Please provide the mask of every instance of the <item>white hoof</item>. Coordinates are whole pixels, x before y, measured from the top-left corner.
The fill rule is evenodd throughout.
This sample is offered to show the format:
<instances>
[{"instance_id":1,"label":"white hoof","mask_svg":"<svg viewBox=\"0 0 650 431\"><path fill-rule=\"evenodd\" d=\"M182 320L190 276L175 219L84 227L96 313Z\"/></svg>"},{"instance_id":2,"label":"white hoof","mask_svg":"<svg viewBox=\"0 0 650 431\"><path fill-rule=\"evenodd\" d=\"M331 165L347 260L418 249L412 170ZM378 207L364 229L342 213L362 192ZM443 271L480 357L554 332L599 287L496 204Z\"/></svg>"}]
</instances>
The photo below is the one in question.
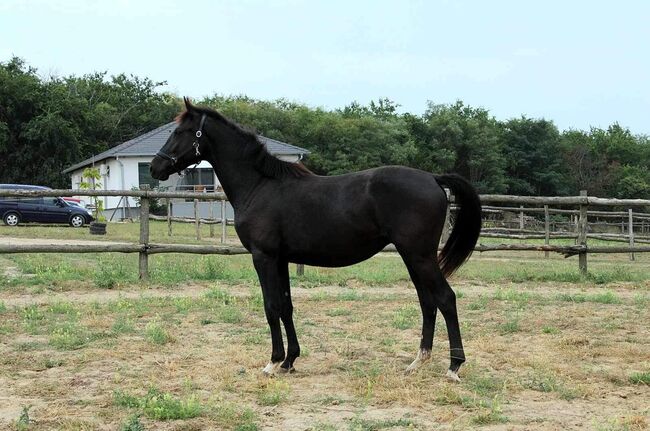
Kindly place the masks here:
<instances>
[{"instance_id":1,"label":"white hoof","mask_svg":"<svg viewBox=\"0 0 650 431\"><path fill-rule=\"evenodd\" d=\"M277 363L269 362L264 368L262 371L264 375L268 376L272 376L277 374L279 372L280 368L281 362L275 362Z\"/></svg>"},{"instance_id":2,"label":"white hoof","mask_svg":"<svg viewBox=\"0 0 650 431\"><path fill-rule=\"evenodd\" d=\"M431 351L424 349L420 349L417 354L413 362L409 365L405 371L406 374L411 374L419 368L426 362L430 359L431 355Z\"/></svg>"},{"instance_id":3,"label":"white hoof","mask_svg":"<svg viewBox=\"0 0 650 431\"><path fill-rule=\"evenodd\" d=\"M455 372L450 369L449 369L446 374L446 378L451 381L454 382L458 383L462 381L461 380L458 375L457 372Z\"/></svg>"}]
</instances>

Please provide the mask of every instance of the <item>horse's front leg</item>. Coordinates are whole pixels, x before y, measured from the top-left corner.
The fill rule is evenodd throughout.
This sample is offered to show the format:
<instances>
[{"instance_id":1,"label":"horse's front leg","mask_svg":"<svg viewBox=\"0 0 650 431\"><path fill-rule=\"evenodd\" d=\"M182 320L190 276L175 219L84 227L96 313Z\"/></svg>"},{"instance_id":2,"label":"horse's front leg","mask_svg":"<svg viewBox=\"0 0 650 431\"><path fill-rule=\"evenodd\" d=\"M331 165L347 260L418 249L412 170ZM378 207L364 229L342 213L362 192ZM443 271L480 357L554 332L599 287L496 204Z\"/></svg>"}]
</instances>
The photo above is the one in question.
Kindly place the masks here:
<instances>
[{"instance_id":1,"label":"horse's front leg","mask_svg":"<svg viewBox=\"0 0 650 431\"><path fill-rule=\"evenodd\" d=\"M253 262L260 281L263 295L265 312L270 329L272 341L272 349L271 360L263 370L264 374L271 375L276 373L285 359L285 353L280 323L280 320L283 315L286 300L283 290L283 279L281 270L283 263L278 257L264 253L253 252ZM287 271L288 264L284 263L285 271ZM289 333L287 338L292 339Z\"/></svg>"},{"instance_id":2,"label":"horse's front leg","mask_svg":"<svg viewBox=\"0 0 650 431\"><path fill-rule=\"evenodd\" d=\"M287 338L287 353L285 361L282 363L281 368L284 372L290 372L294 371L293 363L300 355L300 348L295 329L293 319L293 307L291 297L288 262L280 262L278 271L280 275L282 303L280 314L281 319L284 325Z\"/></svg>"}]
</instances>

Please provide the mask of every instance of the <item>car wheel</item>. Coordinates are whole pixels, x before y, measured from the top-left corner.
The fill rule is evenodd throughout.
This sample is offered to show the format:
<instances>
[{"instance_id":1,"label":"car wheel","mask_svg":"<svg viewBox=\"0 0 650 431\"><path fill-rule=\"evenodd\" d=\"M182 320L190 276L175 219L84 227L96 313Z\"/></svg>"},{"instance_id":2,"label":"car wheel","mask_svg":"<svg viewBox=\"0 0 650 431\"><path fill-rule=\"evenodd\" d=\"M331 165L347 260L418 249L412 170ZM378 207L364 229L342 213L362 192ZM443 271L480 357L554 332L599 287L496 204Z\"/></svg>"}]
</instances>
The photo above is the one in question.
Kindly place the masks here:
<instances>
[{"instance_id":1,"label":"car wheel","mask_svg":"<svg viewBox=\"0 0 650 431\"><path fill-rule=\"evenodd\" d=\"M4 215L3 220L6 225L10 226L14 226L18 225L20 220L18 214L14 212L9 212Z\"/></svg>"},{"instance_id":2,"label":"car wheel","mask_svg":"<svg viewBox=\"0 0 650 431\"><path fill-rule=\"evenodd\" d=\"M76 214L78 215L73 215L70 220L70 224L71 226L76 228L81 227L85 224L85 219L83 216Z\"/></svg>"}]
</instances>

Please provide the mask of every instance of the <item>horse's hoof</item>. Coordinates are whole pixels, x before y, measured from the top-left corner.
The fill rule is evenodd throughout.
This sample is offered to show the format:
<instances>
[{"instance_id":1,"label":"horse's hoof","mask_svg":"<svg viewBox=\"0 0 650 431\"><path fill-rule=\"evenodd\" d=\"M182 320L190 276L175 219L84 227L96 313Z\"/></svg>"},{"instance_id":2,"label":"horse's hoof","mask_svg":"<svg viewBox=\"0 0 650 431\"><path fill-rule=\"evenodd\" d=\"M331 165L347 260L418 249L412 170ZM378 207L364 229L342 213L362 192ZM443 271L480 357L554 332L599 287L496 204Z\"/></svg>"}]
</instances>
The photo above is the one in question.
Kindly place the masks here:
<instances>
[{"instance_id":1,"label":"horse's hoof","mask_svg":"<svg viewBox=\"0 0 650 431\"><path fill-rule=\"evenodd\" d=\"M279 373L290 374L291 374L295 372L295 368L292 366L288 368L282 367L281 366L278 370Z\"/></svg>"},{"instance_id":2,"label":"horse's hoof","mask_svg":"<svg viewBox=\"0 0 650 431\"><path fill-rule=\"evenodd\" d=\"M281 366L281 362L275 362L277 363L269 362L264 368L262 371L263 374L267 376L272 376L277 374L281 369L280 364Z\"/></svg>"},{"instance_id":3,"label":"horse's hoof","mask_svg":"<svg viewBox=\"0 0 650 431\"><path fill-rule=\"evenodd\" d=\"M449 369L446 374L446 378L450 381L457 383L459 383L462 381L461 380L456 372Z\"/></svg>"},{"instance_id":4,"label":"horse's hoof","mask_svg":"<svg viewBox=\"0 0 650 431\"><path fill-rule=\"evenodd\" d=\"M420 349L418 352L416 357L413 362L409 365L404 373L408 375L414 372L430 359L431 355L431 351L426 349Z\"/></svg>"}]
</instances>

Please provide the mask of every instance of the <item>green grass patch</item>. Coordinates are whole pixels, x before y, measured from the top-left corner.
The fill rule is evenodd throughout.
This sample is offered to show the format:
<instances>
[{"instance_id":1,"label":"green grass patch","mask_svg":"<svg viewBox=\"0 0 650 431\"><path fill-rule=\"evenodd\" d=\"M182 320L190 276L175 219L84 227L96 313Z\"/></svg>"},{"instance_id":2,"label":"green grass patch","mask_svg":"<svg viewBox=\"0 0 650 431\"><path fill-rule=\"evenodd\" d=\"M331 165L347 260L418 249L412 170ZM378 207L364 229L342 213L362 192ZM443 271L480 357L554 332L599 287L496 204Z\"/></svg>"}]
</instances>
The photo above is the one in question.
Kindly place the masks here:
<instances>
[{"instance_id":1,"label":"green grass patch","mask_svg":"<svg viewBox=\"0 0 650 431\"><path fill-rule=\"evenodd\" d=\"M140 420L140 414L134 414L129 417L122 425L120 428L120 431L146 431L146 429Z\"/></svg>"},{"instance_id":2,"label":"green grass patch","mask_svg":"<svg viewBox=\"0 0 650 431\"><path fill-rule=\"evenodd\" d=\"M131 272L130 270L123 261L109 258L100 264L94 271L93 277L94 285L101 289L112 289L117 287L121 283L132 283L136 281L135 273Z\"/></svg>"},{"instance_id":3,"label":"green grass patch","mask_svg":"<svg viewBox=\"0 0 650 431\"><path fill-rule=\"evenodd\" d=\"M471 419L473 423L479 425L488 425L493 424L508 423L508 418L502 414L502 409L500 408L498 409L484 409Z\"/></svg>"},{"instance_id":4,"label":"green grass patch","mask_svg":"<svg viewBox=\"0 0 650 431\"><path fill-rule=\"evenodd\" d=\"M406 418L395 419L375 420L370 420L356 417L350 420L348 429L351 431L373 431L394 428L406 428L413 429L416 425L413 420Z\"/></svg>"},{"instance_id":5,"label":"green grass patch","mask_svg":"<svg viewBox=\"0 0 650 431\"><path fill-rule=\"evenodd\" d=\"M343 316L348 316L352 314L352 312L350 309L341 307L337 307L329 309L328 309L325 314L330 317Z\"/></svg>"},{"instance_id":6,"label":"green grass patch","mask_svg":"<svg viewBox=\"0 0 650 431\"><path fill-rule=\"evenodd\" d=\"M257 431L259 428L257 424L257 417L255 413L252 409L245 407L243 408L233 403L221 403L212 409L211 416L218 421L219 425L225 429L231 429L237 431Z\"/></svg>"},{"instance_id":7,"label":"green grass patch","mask_svg":"<svg viewBox=\"0 0 650 431\"><path fill-rule=\"evenodd\" d=\"M495 292L493 296L493 300L506 301L520 303L525 304L529 302L532 298L538 299L538 296L524 291L524 292L513 289L504 289L498 288Z\"/></svg>"},{"instance_id":8,"label":"green grass patch","mask_svg":"<svg viewBox=\"0 0 650 431\"><path fill-rule=\"evenodd\" d=\"M49 369L59 367L63 365L64 361L60 359L52 358L48 357L42 361L42 364L43 368Z\"/></svg>"},{"instance_id":9,"label":"green grass patch","mask_svg":"<svg viewBox=\"0 0 650 431\"><path fill-rule=\"evenodd\" d=\"M243 314L236 306L230 305L229 306L225 306L218 309L216 314L217 318L220 322L233 324L240 323L243 319Z\"/></svg>"},{"instance_id":10,"label":"green grass patch","mask_svg":"<svg viewBox=\"0 0 650 431\"><path fill-rule=\"evenodd\" d=\"M409 329L414 327L417 321L419 311L416 307L411 305L406 305L408 306L404 306L395 312L392 321L392 326L398 329L404 330Z\"/></svg>"},{"instance_id":11,"label":"green grass patch","mask_svg":"<svg viewBox=\"0 0 650 431\"><path fill-rule=\"evenodd\" d=\"M509 263L501 265L494 265L494 262L488 260L472 259L458 271L460 277L479 280L486 282L512 282L516 283L539 282L582 283L604 284L615 282L630 282L646 280L650 277L650 273L647 268L626 262L613 266L608 262L595 264L591 264L592 269L587 275L583 275L578 271L576 261L572 259L541 259L535 258L535 262L525 261L518 261L515 255ZM501 239L492 241L486 238L480 241L486 244L491 243L502 243L507 241ZM524 254L531 257L540 255L534 253Z\"/></svg>"},{"instance_id":12,"label":"green grass patch","mask_svg":"<svg viewBox=\"0 0 650 431\"><path fill-rule=\"evenodd\" d=\"M577 293L561 293L556 296L556 299L562 301L569 302L582 303L587 301L587 297L585 294Z\"/></svg>"},{"instance_id":13,"label":"green grass patch","mask_svg":"<svg viewBox=\"0 0 650 431\"><path fill-rule=\"evenodd\" d=\"M588 301L591 302L605 304L620 304L621 302L620 298L613 292L609 291L603 293L591 295L588 296Z\"/></svg>"},{"instance_id":14,"label":"green grass patch","mask_svg":"<svg viewBox=\"0 0 650 431\"><path fill-rule=\"evenodd\" d=\"M91 334L87 328L75 322L66 322L53 328L49 337L49 344L57 349L66 350L75 350L83 347L92 340Z\"/></svg>"},{"instance_id":15,"label":"green grass patch","mask_svg":"<svg viewBox=\"0 0 650 431\"><path fill-rule=\"evenodd\" d=\"M153 343L160 345L164 345L175 340L169 333L164 326L161 325L157 320L153 320L146 325L145 330L145 335L148 340Z\"/></svg>"},{"instance_id":16,"label":"green grass patch","mask_svg":"<svg viewBox=\"0 0 650 431\"><path fill-rule=\"evenodd\" d=\"M542 328L542 332L545 334L549 334L554 335L559 333L561 331L557 328L552 326L545 326Z\"/></svg>"},{"instance_id":17,"label":"green grass patch","mask_svg":"<svg viewBox=\"0 0 650 431\"><path fill-rule=\"evenodd\" d=\"M31 322L40 321L45 318L45 314L40 310L38 306L34 305L30 305L22 309L22 317L25 322Z\"/></svg>"},{"instance_id":18,"label":"green grass patch","mask_svg":"<svg viewBox=\"0 0 650 431\"><path fill-rule=\"evenodd\" d=\"M623 301L612 291L608 291L602 293L589 295L581 293L564 293L556 295L556 299L567 302L581 303L588 302L606 304L619 304Z\"/></svg>"},{"instance_id":19,"label":"green grass patch","mask_svg":"<svg viewBox=\"0 0 650 431\"><path fill-rule=\"evenodd\" d=\"M79 313L78 306L70 302L56 302L52 304L47 308L47 312L54 314L62 314L74 317L77 317Z\"/></svg>"},{"instance_id":20,"label":"green grass patch","mask_svg":"<svg viewBox=\"0 0 650 431\"><path fill-rule=\"evenodd\" d=\"M486 296L479 295L478 299L472 302L467 305L467 309L472 310L484 310L488 304L489 300Z\"/></svg>"},{"instance_id":21,"label":"green grass patch","mask_svg":"<svg viewBox=\"0 0 650 431\"><path fill-rule=\"evenodd\" d=\"M641 384L650 385L650 371L645 371L647 372L637 372L632 374L629 378L630 382L636 384Z\"/></svg>"},{"instance_id":22,"label":"green grass patch","mask_svg":"<svg viewBox=\"0 0 650 431\"><path fill-rule=\"evenodd\" d=\"M279 380L270 381L266 386L264 386L258 395L258 403L263 406L275 406L287 400L290 392L290 388L286 382Z\"/></svg>"},{"instance_id":23,"label":"green grass patch","mask_svg":"<svg viewBox=\"0 0 650 431\"><path fill-rule=\"evenodd\" d=\"M520 320L518 316L510 316L505 322L499 325L499 331L501 335L512 334L520 331Z\"/></svg>"},{"instance_id":24,"label":"green grass patch","mask_svg":"<svg viewBox=\"0 0 650 431\"><path fill-rule=\"evenodd\" d=\"M229 305L235 302L235 297L230 294L224 290L218 287L212 287L205 293L205 297L221 305Z\"/></svg>"},{"instance_id":25,"label":"green grass patch","mask_svg":"<svg viewBox=\"0 0 650 431\"><path fill-rule=\"evenodd\" d=\"M20 414L15 424L15 429L18 431L28 431L31 427L32 421L29 415L29 411L31 408L31 406L24 406L22 409Z\"/></svg>"},{"instance_id":26,"label":"green grass patch","mask_svg":"<svg viewBox=\"0 0 650 431\"><path fill-rule=\"evenodd\" d=\"M127 334L135 332L135 326L133 321L127 317L123 315L118 315L115 320L111 328L112 334Z\"/></svg>"},{"instance_id":27,"label":"green grass patch","mask_svg":"<svg viewBox=\"0 0 650 431\"><path fill-rule=\"evenodd\" d=\"M347 289L347 290L341 293L339 293L336 297L337 300L342 301L356 301L363 300L364 296L357 291L352 289Z\"/></svg>"},{"instance_id":28,"label":"green grass patch","mask_svg":"<svg viewBox=\"0 0 650 431\"><path fill-rule=\"evenodd\" d=\"M578 394L575 390L558 381L553 373L546 371L537 371L537 370L528 374L527 378L524 378L521 384L525 388L540 392L549 393L557 393L561 399L567 400L571 400L576 398Z\"/></svg>"},{"instance_id":29,"label":"green grass patch","mask_svg":"<svg viewBox=\"0 0 650 431\"><path fill-rule=\"evenodd\" d=\"M470 389L478 395L482 397L486 397L491 398L500 393L504 391L504 381L495 377L491 376L471 376L467 378L469 390Z\"/></svg>"},{"instance_id":30,"label":"green grass patch","mask_svg":"<svg viewBox=\"0 0 650 431\"><path fill-rule=\"evenodd\" d=\"M139 409L149 418L157 420L173 420L194 418L200 416L205 410L196 396L181 398L176 397L169 393L162 392L155 388L151 388L144 396L137 396L121 391L115 391L113 396L114 404L122 407Z\"/></svg>"}]
</instances>

